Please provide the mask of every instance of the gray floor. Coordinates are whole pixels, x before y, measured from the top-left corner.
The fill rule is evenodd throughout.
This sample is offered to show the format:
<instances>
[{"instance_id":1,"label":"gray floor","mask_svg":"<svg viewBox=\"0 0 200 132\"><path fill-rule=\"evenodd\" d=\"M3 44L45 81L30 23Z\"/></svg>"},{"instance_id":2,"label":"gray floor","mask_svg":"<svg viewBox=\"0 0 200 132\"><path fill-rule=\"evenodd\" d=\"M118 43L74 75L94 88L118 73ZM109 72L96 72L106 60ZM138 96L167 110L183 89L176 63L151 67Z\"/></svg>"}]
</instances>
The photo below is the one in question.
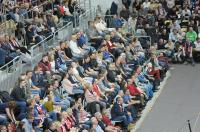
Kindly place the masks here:
<instances>
[{"instance_id":1,"label":"gray floor","mask_svg":"<svg viewBox=\"0 0 200 132\"><path fill-rule=\"evenodd\" d=\"M189 132L187 121L188 119L191 120L191 126L193 130L192 132L200 132L200 119L198 120L197 121L200 110L200 65L195 65L197 66L193 67L189 65L175 65L175 70L174 68L171 72L171 76L168 80L162 92L158 98L151 111L149 112L141 126L141 128L136 132Z\"/></svg>"}]
</instances>

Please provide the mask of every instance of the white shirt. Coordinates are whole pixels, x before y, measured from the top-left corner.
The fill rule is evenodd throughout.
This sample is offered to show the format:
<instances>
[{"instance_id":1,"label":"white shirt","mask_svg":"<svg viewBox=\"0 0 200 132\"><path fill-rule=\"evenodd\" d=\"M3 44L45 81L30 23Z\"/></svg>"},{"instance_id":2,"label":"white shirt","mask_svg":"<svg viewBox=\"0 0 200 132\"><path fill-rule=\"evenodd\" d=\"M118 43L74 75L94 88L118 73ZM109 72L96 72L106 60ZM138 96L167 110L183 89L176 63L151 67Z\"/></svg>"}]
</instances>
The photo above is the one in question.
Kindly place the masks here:
<instances>
[{"instance_id":1,"label":"white shirt","mask_svg":"<svg viewBox=\"0 0 200 132\"><path fill-rule=\"evenodd\" d=\"M106 27L106 23L104 21L100 21L100 22L95 24L95 26L98 32L101 33L101 32L106 30L107 28Z\"/></svg>"},{"instance_id":2,"label":"white shirt","mask_svg":"<svg viewBox=\"0 0 200 132\"><path fill-rule=\"evenodd\" d=\"M143 5L144 9L147 8L151 7L150 6L150 2L144 2Z\"/></svg>"},{"instance_id":3,"label":"white shirt","mask_svg":"<svg viewBox=\"0 0 200 132\"><path fill-rule=\"evenodd\" d=\"M196 41L194 42L195 46L196 49L200 49L200 43L199 43Z\"/></svg>"},{"instance_id":4,"label":"white shirt","mask_svg":"<svg viewBox=\"0 0 200 132\"><path fill-rule=\"evenodd\" d=\"M81 54L81 50L78 48L77 43L71 40L69 43L69 47L71 50L73 55L74 54Z\"/></svg>"},{"instance_id":5,"label":"white shirt","mask_svg":"<svg viewBox=\"0 0 200 132\"><path fill-rule=\"evenodd\" d=\"M64 6L63 5L64 11L67 15L72 15L70 12L68 7Z\"/></svg>"},{"instance_id":6,"label":"white shirt","mask_svg":"<svg viewBox=\"0 0 200 132\"><path fill-rule=\"evenodd\" d=\"M191 12L188 8L187 10L183 10L182 13L183 16L187 16L185 15L191 16Z\"/></svg>"}]
</instances>

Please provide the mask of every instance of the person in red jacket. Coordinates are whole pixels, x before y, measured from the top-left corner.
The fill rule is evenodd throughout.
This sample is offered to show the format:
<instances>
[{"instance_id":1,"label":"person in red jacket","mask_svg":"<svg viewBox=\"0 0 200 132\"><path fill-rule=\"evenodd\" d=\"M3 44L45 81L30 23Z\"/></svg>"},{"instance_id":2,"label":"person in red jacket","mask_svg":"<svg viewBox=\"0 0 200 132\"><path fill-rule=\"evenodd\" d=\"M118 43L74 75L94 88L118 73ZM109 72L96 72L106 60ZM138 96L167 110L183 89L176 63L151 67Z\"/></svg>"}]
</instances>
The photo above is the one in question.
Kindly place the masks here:
<instances>
[{"instance_id":1,"label":"person in red jacket","mask_svg":"<svg viewBox=\"0 0 200 132\"><path fill-rule=\"evenodd\" d=\"M42 60L38 63L39 69L40 67L43 73L46 77L48 81L49 82L50 82L54 79L58 80L59 81L60 81L62 77L60 75L56 74L54 74L52 70L50 60L49 62L49 57L46 53L42 58Z\"/></svg>"},{"instance_id":2,"label":"person in red jacket","mask_svg":"<svg viewBox=\"0 0 200 132\"><path fill-rule=\"evenodd\" d=\"M142 93L141 90L140 90L135 86L131 80L128 80L127 88L129 91L131 95L132 96L136 96L141 94Z\"/></svg>"}]
</instances>

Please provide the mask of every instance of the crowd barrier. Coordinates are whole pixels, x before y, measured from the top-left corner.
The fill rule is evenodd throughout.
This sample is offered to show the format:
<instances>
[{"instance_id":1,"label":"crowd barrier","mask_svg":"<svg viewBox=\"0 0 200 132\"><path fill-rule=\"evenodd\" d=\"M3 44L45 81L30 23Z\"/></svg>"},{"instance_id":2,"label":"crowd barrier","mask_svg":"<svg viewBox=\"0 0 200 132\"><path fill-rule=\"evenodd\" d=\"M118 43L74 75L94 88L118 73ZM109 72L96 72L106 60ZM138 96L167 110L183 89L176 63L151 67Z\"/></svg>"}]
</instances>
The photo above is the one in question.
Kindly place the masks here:
<instances>
[{"instance_id":1,"label":"crowd barrier","mask_svg":"<svg viewBox=\"0 0 200 132\"><path fill-rule=\"evenodd\" d=\"M29 68L26 64L22 61L21 57L16 57L14 60L8 63L2 67L0 69L0 88L2 91L6 91L10 92L13 87L15 87L17 81L19 76L21 75L19 74L25 73Z\"/></svg>"},{"instance_id":2,"label":"crowd barrier","mask_svg":"<svg viewBox=\"0 0 200 132\"><path fill-rule=\"evenodd\" d=\"M30 50L32 58L32 67L34 67L41 59L43 54L47 53L49 50L50 49L56 47L59 43L59 41L61 41L69 39L72 34L73 29L73 25L70 21L69 23L65 25L61 28L56 31L55 33L44 39L44 40L37 44L31 47Z\"/></svg>"},{"instance_id":3,"label":"crowd barrier","mask_svg":"<svg viewBox=\"0 0 200 132\"><path fill-rule=\"evenodd\" d=\"M19 56L14 59L10 62L0 68L0 85L1 85L0 89L3 90L10 92L13 87L15 87L17 81L19 76L23 73L24 73L28 70L30 70L42 59L42 55L46 53L50 49L59 45L59 42L65 40L69 39L72 34L73 29L73 25L70 21L69 23L60 28L52 35L51 35L43 40L43 41L31 47L30 51L31 53L31 64L27 64L23 62L22 58Z\"/></svg>"},{"instance_id":4,"label":"crowd barrier","mask_svg":"<svg viewBox=\"0 0 200 132\"><path fill-rule=\"evenodd\" d=\"M92 5L91 7L91 0L78 0L79 6L84 9L86 10L91 9Z\"/></svg>"},{"instance_id":5,"label":"crowd barrier","mask_svg":"<svg viewBox=\"0 0 200 132\"><path fill-rule=\"evenodd\" d=\"M197 113L196 112L192 118L185 119L183 123L183 119L182 122L178 122L182 125L179 125L178 129L177 127L177 132L199 132L200 128L200 124L199 126L200 122L200 112Z\"/></svg>"},{"instance_id":6,"label":"crowd barrier","mask_svg":"<svg viewBox=\"0 0 200 132\"><path fill-rule=\"evenodd\" d=\"M76 22L79 22L75 24L76 26L74 27L77 27L81 29L86 30L88 27L88 21L93 20L94 20L95 16L96 16L95 9L96 8L92 8L85 11L85 12L78 17L78 21Z\"/></svg>"}]
</instances>

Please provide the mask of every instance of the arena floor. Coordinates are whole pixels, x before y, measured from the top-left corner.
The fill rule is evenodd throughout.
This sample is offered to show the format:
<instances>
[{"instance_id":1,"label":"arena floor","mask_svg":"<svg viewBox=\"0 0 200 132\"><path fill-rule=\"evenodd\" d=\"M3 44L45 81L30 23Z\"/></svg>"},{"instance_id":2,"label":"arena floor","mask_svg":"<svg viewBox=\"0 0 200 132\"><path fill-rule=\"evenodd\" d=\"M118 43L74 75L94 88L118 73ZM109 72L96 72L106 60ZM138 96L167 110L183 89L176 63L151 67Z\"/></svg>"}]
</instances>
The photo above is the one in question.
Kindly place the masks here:
<instances>
[{"instance_id":1,"label":"arena floor","mask_svg":"<svg viewBox=\"0 0 200 132\"><path fill-rule=\"evenodd\" d=\"M187 120L190 120L191 124L192 132L200 132L200 77L200 65L195 65L197 66L193 67L189 65L175 65L173 70L171 70L171 75L158 98L157 99L154 105L150 111L146 116L144 120L140 125L140 128L136 131L139 132L190 132L189 129L188 125Z\"/></svg>"}]
</instances>

